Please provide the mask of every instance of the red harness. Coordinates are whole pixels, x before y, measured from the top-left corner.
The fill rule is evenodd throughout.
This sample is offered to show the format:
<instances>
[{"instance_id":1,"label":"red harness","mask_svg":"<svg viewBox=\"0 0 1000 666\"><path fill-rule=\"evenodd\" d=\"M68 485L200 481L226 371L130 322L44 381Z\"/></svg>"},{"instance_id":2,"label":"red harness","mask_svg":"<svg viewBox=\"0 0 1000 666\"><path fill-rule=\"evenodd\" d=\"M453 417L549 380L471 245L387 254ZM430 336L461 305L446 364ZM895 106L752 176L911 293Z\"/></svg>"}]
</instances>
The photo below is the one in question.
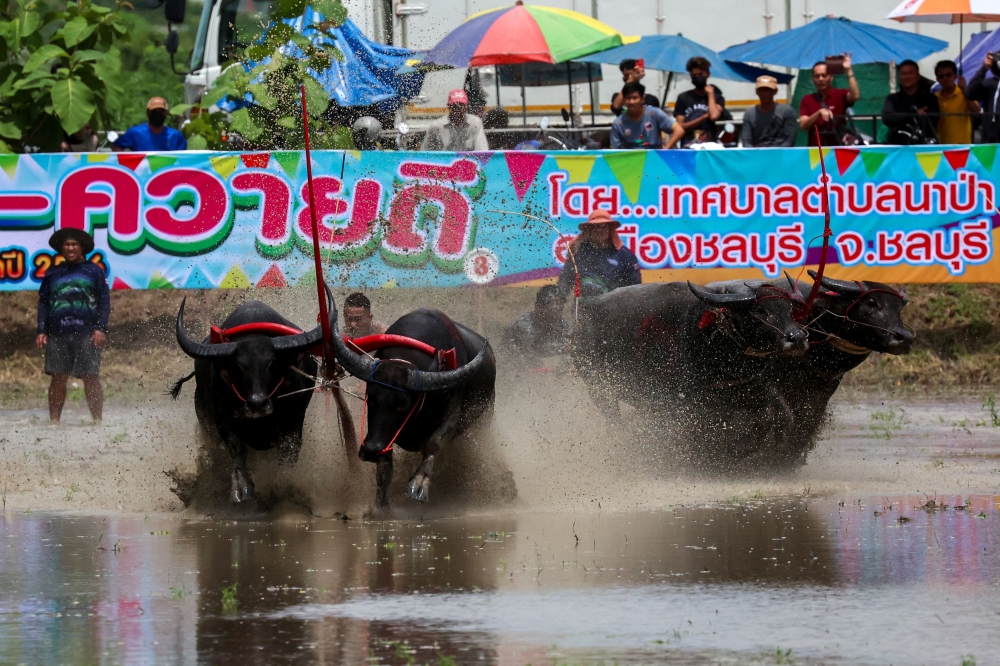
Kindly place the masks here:
<instances>
[{"instance_id":1,"label":"red harness","mask_svg":"<svg viewBox=\"0 0 1000 666\"><path fill-rule=\"evenodd\" d=\"M344 335L345 343L363 352L367 352L390 347L402 347L416 350L437 358L440 368L452 370L457 369L457 357L455 348L446 351L438 349L424 342L404 336L389 334L378 334L351 339ZM392 451L395 442L413 415L422 409L427 394L421 394L412 407L403 422L390 441L377 455L383 455ZM364 442L365 432L365 425L367 418L367 402L368 394L366 389L360 428L360 437L359 441ZM402 359L385 359L411 364L410 362Z\"/></svg>"},{"instance_id":2,"label":"red harness","mask_svg":"<svg viewBox=\"0 0 1000 666\"><path fill-rule=\"evenodd\" d=\"M248 334L260 334L274 336L296 335L302 333L300 329L290 326L269 322L257 322L226 329L222 329L214 325L210 328L210 344L218 344L230 342L232 338ZM275 394L287 381L287 372L268 395L266 399L271 399ZM224 377L223 380L243 403L247 402L231 381Z\"/></svg>"}]
</instances>

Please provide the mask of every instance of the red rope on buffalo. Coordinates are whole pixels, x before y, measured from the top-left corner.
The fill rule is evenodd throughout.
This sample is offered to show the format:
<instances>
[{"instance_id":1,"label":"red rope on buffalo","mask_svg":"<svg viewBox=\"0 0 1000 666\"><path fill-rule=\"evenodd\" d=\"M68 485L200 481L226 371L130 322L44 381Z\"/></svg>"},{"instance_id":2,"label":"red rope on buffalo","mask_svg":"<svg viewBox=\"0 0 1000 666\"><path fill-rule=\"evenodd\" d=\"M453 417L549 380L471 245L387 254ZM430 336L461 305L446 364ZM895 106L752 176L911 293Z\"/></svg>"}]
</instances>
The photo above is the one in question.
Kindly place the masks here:
<instances>
[{"instance_id":1,"label":"red rope on buffalo","mask_svg":"<svg viewBox=\"0 0 1000 666\"><path fill-rule=\"evenodd\" d=\"M831 218L829 202L829 177L826 172L821 139L818 126L814 124L814 130L817 142L817 146L822 173L822 179L824 192L823 196L824 226L822 252L813 285L804 306L799 312L795 319L799 321L804 320L809 314L813 304L818 295L824 273L829 245L829 239L832 234L831 225Z\"/></svg>"}]
</instances>

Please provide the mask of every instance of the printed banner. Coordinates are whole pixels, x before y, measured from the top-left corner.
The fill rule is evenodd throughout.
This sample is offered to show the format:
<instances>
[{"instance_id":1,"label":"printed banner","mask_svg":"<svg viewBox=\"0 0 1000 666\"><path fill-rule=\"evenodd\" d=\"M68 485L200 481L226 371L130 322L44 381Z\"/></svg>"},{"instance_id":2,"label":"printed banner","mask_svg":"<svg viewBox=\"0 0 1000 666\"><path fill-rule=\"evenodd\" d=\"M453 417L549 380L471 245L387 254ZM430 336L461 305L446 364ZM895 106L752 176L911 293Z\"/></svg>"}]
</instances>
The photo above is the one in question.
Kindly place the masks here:
<instances>
[{"instance_id":1,"label":"printed banner","mask_svg":"<svg viewBox=\"0 0 1000 666\"><path fill-rule=\"evenodd\" d=\"M578 224L597 206L621 220L620 235L638 257L645 281L689 280L702 283L729 278L776 277L786 270L797 276L820 260L823 225L823 186L817 149L792 148L763 150L431 153L323 151L313 155L315 211L310 210L304 154L300 152L0 155L0 290L36 289L48 267L62 260L47 246L54 229L81 228L95 235L97 248L90 258L106 267L113 289L280 287L314 283L311 217L317 215L325 272L331 284L356 287L409 287L539 283L557 277ZM838 148L826 152L832 221L827 273L841 279L872 279L887 282L1000 282L1000 266L993 256L1000 220L996 207L997 145L972 146Z\"/></svg>"}]
</instances>

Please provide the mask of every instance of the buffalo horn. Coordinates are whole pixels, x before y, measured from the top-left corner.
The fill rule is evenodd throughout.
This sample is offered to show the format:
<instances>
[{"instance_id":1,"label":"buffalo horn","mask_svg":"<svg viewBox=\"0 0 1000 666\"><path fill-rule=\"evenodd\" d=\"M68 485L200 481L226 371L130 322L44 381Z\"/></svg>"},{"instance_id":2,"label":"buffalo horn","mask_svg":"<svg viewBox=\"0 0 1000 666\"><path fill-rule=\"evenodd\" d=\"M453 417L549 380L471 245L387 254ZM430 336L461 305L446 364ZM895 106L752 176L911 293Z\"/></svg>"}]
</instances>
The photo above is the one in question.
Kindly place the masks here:
<instances>
[{"instance_id":1,"label":"buffalo horn","mask_svg":"<svg viewBox=\"0 0 1000 666\"><path fill-rule=\"evenodd\" d=\"M412 391L431 392L449 389L464 383L474 375L482 363L488 346L488 341L472 360L455 370L447 371L431 372L418 370L409 372L405 388Z\"/></svg>"},{"instance_id":2,"label":"buffalo horn","mask_svg":"<svg viewBox=\"0 0 1000 666\"><path fill-rule=\"evenodd\" d=\"M706 289L703 286L692 284L689 280L688 285L690 290L697 298L711 305L723 307L724 306L747 305L753 303L757 297L752 289L748 289L739 293L722 294L718 294Z\"/></svg>"},{"instance_id":3,"label":"buffalo horn","mask_svg":"<svg viewBox=\"0 0 1000 666\"><path fill-rule=\"evenodd\" d=\"M839 294L844 295L856 296L861 294L863 289L858 283L851 281L846 281L829 278L824 276L821 283L824 287ZM815 280L817 273L812 270L808 270L809 275Z\"/></svg>"},{"instance_id":4,"label":"buffalo horn","mask_svg":"<svg viewBox=\"0 0 1000 666\"><path fill-rule=\"evenodd\" d=\"M182 301L176 320L176 337L179 345L185 354L197 360L210 360L231 355L236 349L236 344L231 342L218 344L204 344L196 342L187 336L184 326L184 312L186 301L186 296Z\"/></svg>"},{"instance_id":5,"label":"buffalo horn","mask_svg":"<svg viewBox=\"0 0 1000 666\"><path fill-rule=\"evenodd\" d=\"M272 338L272 345L275 351L293 351L298 352L313 347L323 339L322 326L318 326L309 331L293 335Z\"/></svg>"}]
</instances>

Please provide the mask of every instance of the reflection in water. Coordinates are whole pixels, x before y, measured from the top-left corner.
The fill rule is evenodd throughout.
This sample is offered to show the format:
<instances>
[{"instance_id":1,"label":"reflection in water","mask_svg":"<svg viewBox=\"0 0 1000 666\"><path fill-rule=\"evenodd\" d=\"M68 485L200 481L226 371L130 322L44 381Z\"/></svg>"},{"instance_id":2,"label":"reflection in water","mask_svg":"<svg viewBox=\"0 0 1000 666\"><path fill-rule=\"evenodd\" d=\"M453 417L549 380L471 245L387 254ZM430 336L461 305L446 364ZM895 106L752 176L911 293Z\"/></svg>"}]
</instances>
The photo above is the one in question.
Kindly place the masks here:
<instances>
[{"instance_id":1,"label":"reflection in water","mask_svg":"<svg viewBox=\"0 0 1000 666\"><path fill-rule=\"evenodd\" d=\"M404 663L406 649L422 664L445 654L461 662L520 664L554 659L697 663L706 658L773 656L776 647L793 648L800 662L840 658L852 662L957 662L960 654L977 653L980 664L989 663L990 645L1000 644L997 542L1000 537L1000 514L992 497L974 497L966 510L920 510L923 497L871 498L846 506L827 500L744 503L650 513L473 517L418 522L362 522L294 518L254 522L185 521L160 517L8 514L3 521L0 568L0 663L280 663L303 659L331 664ZM235 606L223 604L224 587L235 592ZM937 501L954 506L967 498L949 497ZM887 621L903 614L910 620L903 626Z\"/></svg>"}]
</instances>

